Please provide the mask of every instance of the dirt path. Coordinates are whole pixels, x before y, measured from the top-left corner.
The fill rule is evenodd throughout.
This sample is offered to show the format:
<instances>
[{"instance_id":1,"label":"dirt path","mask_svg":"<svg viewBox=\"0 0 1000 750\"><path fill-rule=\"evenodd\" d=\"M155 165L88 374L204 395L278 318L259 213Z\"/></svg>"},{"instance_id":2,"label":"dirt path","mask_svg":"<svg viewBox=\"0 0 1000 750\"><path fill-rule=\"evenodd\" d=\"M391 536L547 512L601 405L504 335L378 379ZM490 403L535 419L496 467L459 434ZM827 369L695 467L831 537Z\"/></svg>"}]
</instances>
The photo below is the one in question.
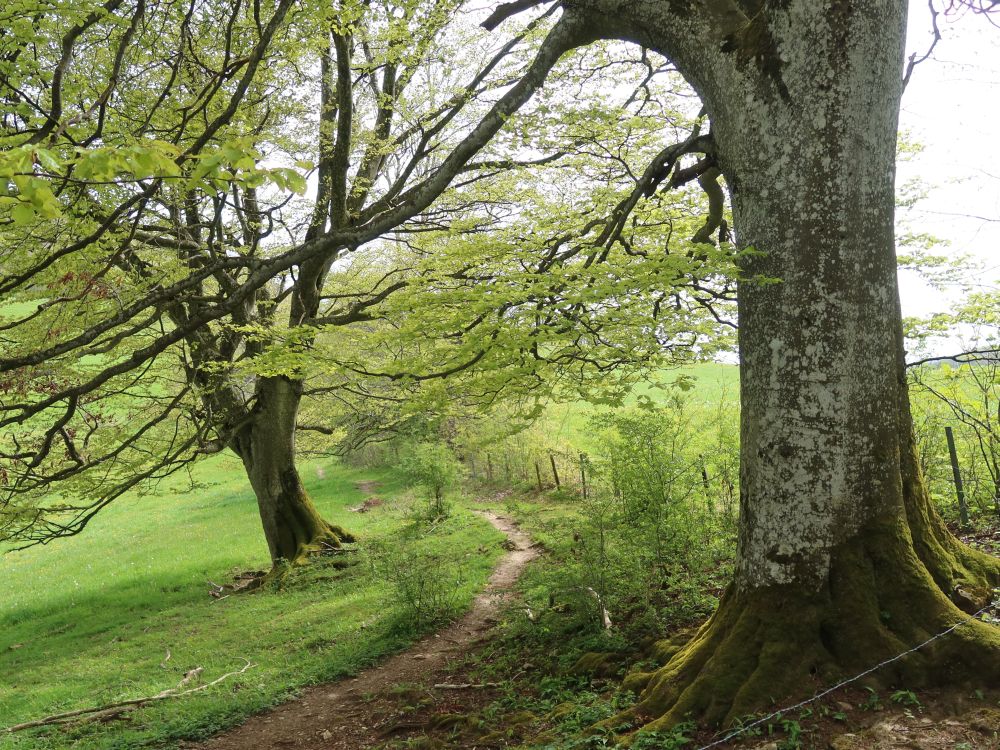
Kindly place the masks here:
<instances>
[{"instance_id":1,"label":"dirt path","mask_svg":"<svg viewBox=\"0 0 1000 750\"><path fill-rule=\"evenodd\" d=\"M361 750L378 746L407 728L401 720L404 708L413 703L415 693L435 693L434 684L453 682L448 677L452 667L486 636L502 603L511 596L512 587L528 562L538 555L529 537L518 529L511 520L488 511L478 511L495 527L506 534L513 547L495 569L485 589L476 599L466 615L443 630L419 641L408 650L353 678L307 688L299 698L250 719L246 723L202 743L188 743L181 746L193 750L287 750L291 749L326 750Z\"/></svg>"}]
</instances>

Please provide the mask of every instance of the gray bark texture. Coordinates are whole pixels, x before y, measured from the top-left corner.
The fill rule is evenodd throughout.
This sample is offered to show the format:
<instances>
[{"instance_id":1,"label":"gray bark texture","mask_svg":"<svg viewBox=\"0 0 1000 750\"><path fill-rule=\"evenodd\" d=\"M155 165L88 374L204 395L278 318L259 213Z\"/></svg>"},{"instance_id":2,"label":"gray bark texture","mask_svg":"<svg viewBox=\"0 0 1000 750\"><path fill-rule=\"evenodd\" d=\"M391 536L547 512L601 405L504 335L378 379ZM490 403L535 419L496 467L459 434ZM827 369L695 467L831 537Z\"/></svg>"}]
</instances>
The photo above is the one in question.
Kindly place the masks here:
<instances>
[{"instance_id":1,"label":"gray bark texture","mask_svg":"<svg viewBox=\"0 0 1000 750\"><path fill-rule=\"evenodd\" d=\"M830 551L888 507L902 506L900 436L910 428L901 422L900 401L906 397L900 366L900 330L893 233L895 143L903 66L906 4L898 0L741 2L725 1L581 0L570 7L621 36L651 47L671 59L700 94L711 120L717 161L731 191L737 247L754 252L743 261L739 298L742 420L741 521L738 586L748 589L794 581L821 582L829 572Z\"/></svg>"},{"instance_id":2,"label":"gray bark texture","mask_svg":"<svg viewBox=\"0 0 1000 750\"><path fill-rule=\"evenodd\" d=\"M744 252L738 291L741 382L741 515L736 574L713 617L686 643L661 649L667 655L661 669L632 677L632 689L641 691L638 704L605 724L660 731L692 717L723 726L790 696L807 694L892 659L868 684L913 687L949 683L995 684L1000 674L1000 632L978 621L968 622L943 642L901 661L894 658L954 624L989 601L990 587L1000 582L1000 561L959 544L935 513L921 478L914 449L903 361L903 344L894 252L894 182L896 131L902 85L906 2L902 0L566 0L567 10L608 35L640 43L667 56L700 94L712 123L713 154L731 192L736 246Z\"/></svg>"}]
</instances>

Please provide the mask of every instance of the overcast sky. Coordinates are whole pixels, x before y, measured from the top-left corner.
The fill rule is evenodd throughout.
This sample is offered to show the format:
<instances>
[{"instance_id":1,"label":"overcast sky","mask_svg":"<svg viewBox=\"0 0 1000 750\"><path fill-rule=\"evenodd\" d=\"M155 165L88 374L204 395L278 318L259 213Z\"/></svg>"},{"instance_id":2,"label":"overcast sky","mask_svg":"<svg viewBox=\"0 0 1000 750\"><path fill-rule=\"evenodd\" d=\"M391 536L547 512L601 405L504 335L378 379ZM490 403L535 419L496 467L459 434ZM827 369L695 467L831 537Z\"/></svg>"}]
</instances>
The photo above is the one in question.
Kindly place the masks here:
<instances>
[{"instance_id":1,"label":"overcast sky","mask_svg":"<svg viewBox=\"0 0 1000 750\"><path fill-rule=\"evenodd\" d=\"M926 184L930 194L907 218L913 228L929 232L950 242L949 253L970 253L981 259L988 270L981 278L986 285L1000 280L1000 141L997 128L1000 117L1000 29L987 18L968 13L939 18L942 37L929 60L917 66L902 101L901 126L925 150L899 167L899 179L918 177ZM906 273L901 284L903 311L905 315L919 315L948 308L947 297L929 290ZM911 1L907 52L925 53L931 39L931 22L926 0Z\"/></svg>"}]
</instances>

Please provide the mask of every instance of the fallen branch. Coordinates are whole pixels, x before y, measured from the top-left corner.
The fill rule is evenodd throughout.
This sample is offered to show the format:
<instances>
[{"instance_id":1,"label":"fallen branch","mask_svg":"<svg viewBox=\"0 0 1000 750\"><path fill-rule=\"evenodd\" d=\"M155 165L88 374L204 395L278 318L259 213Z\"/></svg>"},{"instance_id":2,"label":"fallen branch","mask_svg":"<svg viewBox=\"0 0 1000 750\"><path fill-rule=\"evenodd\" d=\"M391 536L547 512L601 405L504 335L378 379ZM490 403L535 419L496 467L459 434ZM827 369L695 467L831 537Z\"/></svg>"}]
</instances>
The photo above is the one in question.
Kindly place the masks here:
<instances>
[{"instance_id":1,"label":"fallen branch","mask_svg":"<svg viewBox=\"0 0 1000 750\"><path fill-rule=\"evenodd\" d=\"M484 689L497 688L501 687L501 683L490 682L485 683L440 683L433 686L434 689L449 690L479 689Z\"/></svg>"},{"instance_id":2,"label":"fallen branch","mask_svg":"<svg viewBox=\"0 0 1000 750\"><path fill-rule=\"evenodd\" d=\"M181 691L181 688L198 678L202 671L201 667L189 671L177 686L163 691L155 695L56 714L39 719L8 727L3 731L11 733L41 726L64 724L76 720L82 721L105 720L154 702L181 697L208 689L231 677L244 673L254 666L248 659L244 667L236 671L227 673L208 683Z\"/></svg>"}]
</instances>

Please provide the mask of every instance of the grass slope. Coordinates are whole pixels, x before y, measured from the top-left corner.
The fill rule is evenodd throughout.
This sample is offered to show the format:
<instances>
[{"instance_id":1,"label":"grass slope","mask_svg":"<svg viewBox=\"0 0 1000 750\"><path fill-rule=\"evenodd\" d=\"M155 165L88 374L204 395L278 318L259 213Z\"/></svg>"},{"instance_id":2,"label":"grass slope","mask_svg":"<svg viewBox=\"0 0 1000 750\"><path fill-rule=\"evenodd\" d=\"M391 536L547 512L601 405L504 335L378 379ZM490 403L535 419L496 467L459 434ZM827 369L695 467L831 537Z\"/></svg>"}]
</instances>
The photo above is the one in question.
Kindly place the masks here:
<instances>
[{"instance_id":1,"label":"grass slope","mask_svg":"<svg viewBox=\"0 0 1000 750\"><path fill-rule=\"evenodd\" d=\"M208 581L227 583L236 572L267 567L268 559L254 500L238 462L219 456L196 468L197 490L165 485L155 496L119 501L79 537L0 557L0 727L58 712L154 694L176 685L187 670L202 666L205 681L241 667L247 658L258 666L206 692L140 710L125 721L0 735L1 750L55 748L130 748L171 746L176 739L206 735L292 695L298 686L352 673L386 653L400 649L417 634L393 599L395 590L363 561L344 572L322 564L295 572L283 589L217 600L208 597ZM415 535L399 480L388 473L327 464L304 470L308 490L327 519L355 531L363 541L387 540L410 534L416 553L436 556L443 572L463 566L458 601L465 606L482 585L502 552L499 533L464 509L456 508L450 520ZM376 492L387 504L364 515L347 511L367 496L354 486L361 479L379 481Z\"/></svg>"},{"instance_id":2,"label":"grass slope","mask_svg":"<svg viewBox=\"0 0 1000 750\"><path fill-rule=\"evenodd\" d=\"M690 384L690 390L684 391L692 406L712 411L722 403L736 408L739 402L739 368L735 365L716 363L702 363L674 370L663 370L655 383L642 384L636 388L625 405L634 405L639 398L646 398L655 403L662 403L668 393L674 392L672 388L663 388L681 379ZM587 423L593 415L608 409L580 401L553 405L546 410L547 436L553 443L567 442L573 445L576 449L588 452L596 450L595 438Z\"/></svg>"}]
</instances>

